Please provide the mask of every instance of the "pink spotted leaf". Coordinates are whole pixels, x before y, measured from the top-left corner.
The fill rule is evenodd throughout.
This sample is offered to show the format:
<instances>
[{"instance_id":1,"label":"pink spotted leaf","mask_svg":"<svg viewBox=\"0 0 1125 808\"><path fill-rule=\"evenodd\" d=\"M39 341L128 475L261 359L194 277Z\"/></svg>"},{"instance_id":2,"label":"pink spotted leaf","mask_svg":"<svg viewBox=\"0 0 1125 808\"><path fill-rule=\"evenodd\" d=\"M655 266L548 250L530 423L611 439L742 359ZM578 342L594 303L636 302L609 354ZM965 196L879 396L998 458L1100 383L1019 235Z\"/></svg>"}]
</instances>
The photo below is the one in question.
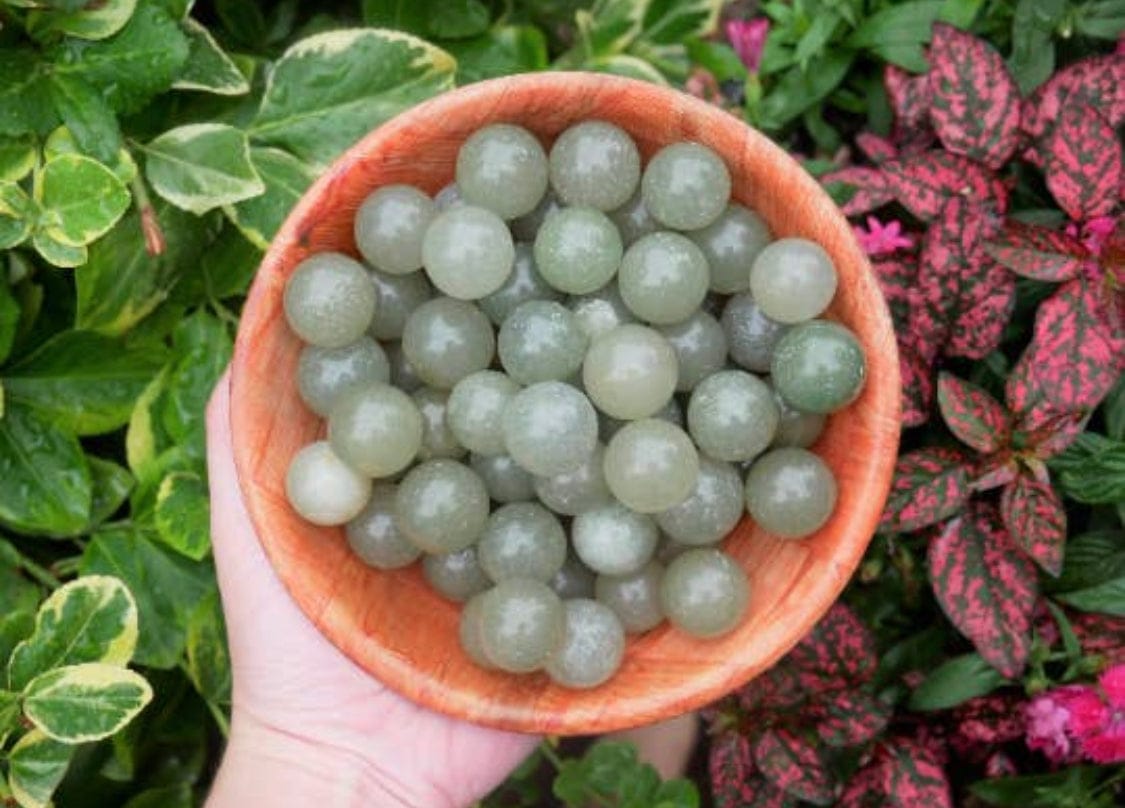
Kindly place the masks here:
<instances>
[{"instance_id":1,"label":"pink spotted leaf","mask_svg":"<svg viewBox=\"0 0 1125 808\"><path fill-rule=\"evenodd\" d=\"M807 693L815 695L837 690L850 690L869 681L874 674L878 661L873 636L854 612L842 603L836 603L816 625L793 649L785 659L787 665L796 671L801 688Z\"/></svg>"},{"instance_id":2,"label":"pink spotted leaf","mask_svg":"<svg viewBox=\"0 0 1125 808\"><path fill-rule=\"evenodd\" d=\"M1040 461L1049 459L1060 453L1070 446L1084 430L1093 411L1056 412L1047 405L1040 405L1022 413L1019 426L1024 433L1027 447L1034 453L1034 457Z\"/></svg>"},{"instance_id":3,"label":"pink spotted leaf","mask_svg":"<svg viewBox=\"0 0 1125 808\"><path fill-rule=\"evenodd\" d=\"M709 771L716 808L796 808L798 800L764 778L758 771L753 760L751 742L747 736L734 732L725 732L715 738L711 745L709 760Z\"/></svg>"},{"instance_id":4,"label":"pink spotted leaf","mask_svg":"<svg viewBox=\"0 0 1125 808\"><path fill-rule=\"evenodd\" d=\"M817 741L783 728L767 729L760 735L753 747L754 762L766 779L790 795L818 805L830 805L834 799L835 782L820 751Z\"/></svg>"},{"instance_id":5,"label":"pink spotted leaf","mask_svg":"<svg viewBox=\"0 0 1125 808\"><path fill-rule=\"evenodd\" d=\"M924 424L929 419L934 396L933 364L934 360L932 356L918 350L908 341L900 341L899 350L900 375L902 380L903 390L902 408L903 412L903 426L914 427ZM899 333L903 333L900 326Z\"/></svg>"},{"instance_id":6,"label":"pink spotted leaf","mask_svg":"<svg viewBox=\"0 0 1125 808\"><path fill-rule=\"evenodd\" d=\"M929 110L931 103L931 92L929 82L925 75L915 76L894 65L887 65L884 72L884 85L897 125L909 129L915 129L928 125Z\"/></svg>"},{"instance_id":7,"label":"pink spotted leaf","mask_svg":"<svg viewBox=\"0 0 1125 808\"><path fill-rule=\"evenodd\" d=\"M1099 110L1112 127L1125 122L1125 57L1119 53L1086 59L1072 64L1057 73L1033 93L1024 105L1022 127L1030 134L1038 138L1048 134L1060 117L1064 106L1086 106Z\"/></svg>"},{"instance_id":8,"label":"pink spotted leaf","mask_svg":"<svg viewBox=\"0 0 1125 808\"><path fill-rule=\"evenodd\" d=\"M1019 142L1021 105L1019 91L1000 54L988 43L947 24L936 23L928 59L931 67L928 77L932 98L930 118L938 137L948 150L971 157L994 169L1002 166L1014 152Z\"/></svg>"},{"instance_id":9,"label":"pink spotted leaf","mask_svg":"<svg viewBox=\"0 0 1125 808\"><path fill-rule=\"evenodd\" d=\"M945 355L981 360L997 347L1003 335L1003 331L1014 310L1016 299L1015 277L1009 270L985 255L979 247L970 253L969 262L977 261L979 269L975 277L968 276L962 277L961 294L958 306L950 325L948 340L944 348Z\"/></svg>"},{"instance_id":10,"label":"pink spotted leaf","mask_svg":"<svg viewBox=\"0 0 1125 808\"><path fill-rule=\"evenodd\" d=\"M891 487L879 529L890 532L910 532L945 520L957 513L965 506L970 494L968 475L964 456L958 450L939 447L928 447L899 455Z\"/></svg>"},{"instance_id":11,"label":"pink spotted leaf","mask_svg":"<svg viewBox=\"0 0 1125 808\"><path fill-rule=\"evenodd\" d=\"M871 263L881 290L891 312L893 321L898 332L904 330L909 319L910 301L910 291L916 284L918 269L917 255L911 253L902 253L883 257Z\"/></svg>"},{"instance_id":12,"label":"pink spotted leaf","mask_svg":"<svg viewBox=\"0 0 1125 808\"><path fill-rule=\"evenodd\" d=\"M841 747L854 746L866 743L880 734L886 726L893 710L887 703L861 690L840 691L819 707L818 711L821 715L816 727L819 737L830 746Z\"/></svg>"},{"instance_id":13,"label":"pink spotted leaf","mask_svg":"<svg viewBox=\"0 0 1125 808\"><path fill-rule=\"evenodd\" d=\"M898 154L898 149L891 140L870 132L862 132L855 136L855 144L866 157L873 163L878 164L896 158Z\"/></svg>"},{"instance_id":14,"label":"pink spotted leaf","mask_svg":"<svg viewBox=\"0 0 1125 808\"><path fill-rule=\"evenodd\" d=\"M938 149L928 151L905 158L889 161L881 167L889 193L914 215L923 220L931 220L938 216L947 202L954 197L967 197L980 201L987 199L993 201L997 209L1003 211L1007 204L1007 190L991 171L980 163L963 156Z\"/></svg>"},{"instance_id":15,"label":"pink spotted leaf","mask_svg":"<svg viewBox=\"0 0 1125 808\"><path fill-rule=\"evenodd\" d=\"M1092 106L1066 105L1046 142L1045 176L1048 188L1062 209L1074 220L1102 216L1111 212L1117 203L1125 172L1125 158L1114 127Z\"/></svg>"},{"instance_id":16,"label":"pink spotted leaf","mask_svg":"<svg viewBox=\"0 0 1125 808\"><path fill-rule=\"evenodd\" d=\"M1042 482L1029 475L1024 474L1019 476L1003 490L1000 506L1001 515L1008 532L1027 555L1048 573L1057 577L1061 571L1066 537L1066 513L1061 499L1051 484Z\"/></svg>"},{"instance_id":17,"label":"pink spotted leaf","mask_svg":"<svg viewBox=\"0 0 1125 808\"><path fill-rule=\"evenodd\" d=\"M953 804L950 786L943 767L921 746L902 738L879 746L870 762L856 773L846 787L837 804L838 808L952 808Z\"/></svg>"},{"instance_id":18,"label":"pink spotted leaf","mask_svg":"<svg viewBox=\"0 0 1125 808\"><path fill-rule=\"evenodd\" d=\"M1089 252L1078 239L1063 232L1010 219L999 236L985 243L984 248L988 255L1012 271L1022 276L1040 281L1061 282L1076 277L1089 257Z\"/></svg>"},{"instance_id":19,"label":"pink spotted leaf","mask_svg":"<svg viewBox=\"0 0 1125 808\"><path fill-rule=\"evenodd\" d=\"M991 490L1006 485L1015 479L1020 469L1014 454L1008 450L1004 450L997 453L978 458L973 464L970 473L972 492L981 492Z\"/></svg>"},{"instance_id":20,"label":"pink spotted leaf","mask_svg":"<svg viewBox=\"0 0 1125 808\"><path fill-rule=\"evenodd\" d=\"M983 658L1009 679L1018 676L1025 666L1030 647L1030 625L1037 594L1037 581L1034 566L1018 548L1004 527L994 507L977 500L971 505L965 514L948 522L930 543L928 553L930 576L936 598L948 618L974 645Z\"/></svg>"},{"instance_id":21,"label":"pink spotted leaf","mask_svg":"<svg viewBox=\"0 0 1125 808\"><path fill-rule=\"evenodd\" d=\"M847 216L859 215L875 209L891 201L893 197L887 186L885 177L879 169L861 166L850 166L821 176L821 182L826 186L837 184L853 188L856 192L840 207Z\"/></svg>"},{"instance_id":22,"label":"pink spotted leaf","mask_svg":"<svg viewBox=\"0 0 1125 808\"><path fill-rule=\"evenodd\" d=\"M939 375L937 394L938 405L944 420L955 436L969 447L986 454L994 453L1007 444L1009 436L1009 418L1003 406L981 387L944 372Z\"/></svg>"}]
</instances>

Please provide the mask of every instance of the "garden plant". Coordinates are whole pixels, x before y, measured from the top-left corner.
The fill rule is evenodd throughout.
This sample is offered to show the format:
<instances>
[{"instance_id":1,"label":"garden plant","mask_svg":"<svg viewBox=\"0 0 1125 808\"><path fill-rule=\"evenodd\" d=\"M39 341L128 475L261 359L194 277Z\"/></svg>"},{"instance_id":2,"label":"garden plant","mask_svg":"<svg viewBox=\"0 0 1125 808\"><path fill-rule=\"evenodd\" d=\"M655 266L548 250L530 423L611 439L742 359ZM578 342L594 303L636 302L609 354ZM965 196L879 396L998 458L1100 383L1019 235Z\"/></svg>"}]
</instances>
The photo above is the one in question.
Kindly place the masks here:
<instances>
[{"instance_id":1,"label":"garden plant","mask_svg":"<svg viewBox=\"0 0 1125 808\"><path fill-rule=\"evenodd\" d=\"M783 808L787 806L1105 808L1125 802L1125 163L1125 3L1121 0L340 0L0 0L0 806L198 806L205 798L229 728L231 674L211 553L202 410L230 356L241 303L266 246L306 187L350 144L397 113L453 87L513 73L552 69L604 71L683 88L763 130L800 159L842 206L875 270L895 321L904 387L902 447L884 517L857 575L841 599L779 665L703 712L704 735L686 778L665 782L625 744L551 739L482 804Z\"/></svg>"}]
</instances>

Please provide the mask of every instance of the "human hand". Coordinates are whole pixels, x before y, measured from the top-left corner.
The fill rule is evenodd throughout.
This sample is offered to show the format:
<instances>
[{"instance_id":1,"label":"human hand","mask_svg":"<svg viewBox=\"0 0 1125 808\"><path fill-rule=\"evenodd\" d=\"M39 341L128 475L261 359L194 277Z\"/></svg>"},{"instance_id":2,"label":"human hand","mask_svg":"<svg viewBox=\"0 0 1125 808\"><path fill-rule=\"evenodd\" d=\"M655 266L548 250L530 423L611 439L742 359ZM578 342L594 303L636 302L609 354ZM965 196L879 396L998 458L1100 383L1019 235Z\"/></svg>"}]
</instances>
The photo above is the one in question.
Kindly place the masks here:
<instances>
[{"instance_id":1,"label":"human hand","mask_svg":"<svg viewBox=\"0 0 1125 808\"><path fill-rule=\"evenodd\" d=\"M299 806L375 805L380 807L441 808L467 805L489 792L537 745L537 737L488 729L434 713L399 696L351 662L317 630L291 600L266 559L244 505L233 462L228 371L216 387L206 413L213 549L226 621L233 669L233 721L227 752L208 803L211 808L248 805Z\"/></svg>"}]
</instances>

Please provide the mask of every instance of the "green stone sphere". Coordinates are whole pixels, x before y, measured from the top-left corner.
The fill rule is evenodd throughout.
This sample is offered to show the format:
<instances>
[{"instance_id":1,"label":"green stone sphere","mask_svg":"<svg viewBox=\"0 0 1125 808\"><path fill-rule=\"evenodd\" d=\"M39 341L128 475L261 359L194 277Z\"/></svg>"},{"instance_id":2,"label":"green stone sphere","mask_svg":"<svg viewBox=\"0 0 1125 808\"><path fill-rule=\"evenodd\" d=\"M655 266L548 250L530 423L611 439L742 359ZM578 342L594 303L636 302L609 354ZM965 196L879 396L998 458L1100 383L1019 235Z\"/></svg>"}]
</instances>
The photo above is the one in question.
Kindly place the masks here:
<instances>
[{"instance_id":1,"label":"green stone sphere","mask_svg":"<svg viewBox=\"0 0 1125 808\"><path fill-rule=\"evenodd\" d=\"M716 543L725 537L738 523L745 511L744 486L738 470L731 464L705 457L700 459L700 469L694 488L686 500L656 516L657 523L666 536L683 545L707 545Z\"/></svg>"},{"instance_id":2,"label":"green stone sphere","mask_svg":"<svg viewBox=\"0 0 1125 808\"><path fill-rule=\"evenodd\" d=\"M543 504L556 513L574 517L585 511L611 504L612 496L605 481L603 465L605 450L603 445L599 444L582 464L573 470L549 477L537 477L534 481L535 494Z\"/></svg>"},{"instance_id":3,"label":"green stone sphere","mask_svg":"<svg viewBox=\"0 0 1125 808\"><path fill-rule=\"evenodd\" d=\"M598 575L595 582L595 598L615 612L626 630L631 633L644 633L658 626L665 618L660 601L660 586L664 573L664 566L656 561L650 561L637 571L622 576Z\"/></svg>"},{"instance_id":4,"label":"green stone sphere","mask_svg":"<svg viewBox=\"0 0 1125 808\"><path fill-rule=\"evenodd\" d=\"M483 591L469 599L462 610L459 619L458 635L462 649L471 660L478 666L485 669L495 668L486 657L482 641L481 630L481 617L483 605Z\"/></svg>"},{"instance_id":5,"label":"green stone sphere","mask_svg":"<svg viewBox=\"0 0 1125 808\"><path fill-rule=\"evenodd\" d=\"M833 473L816 454L800 448L783 448L773 450L757 460L747 474L745 490L747 508L751 516L764 530L783 538L798 539L812 534L825 524L835 508L837 497L837 485Z\"/></svg>"},{"instance_id":6,"label":"green stone sphere","mask_svg":"<svg viewBox=\"0 0 1125 808\"><path fill-rule=\"evenodd\" d=\"M349 392L335 403L328 416L328 439L337 455L358 471L372 478L393 476L413 462L421 447L423 432L422 417L416 405L407 394L389 385L375 382Z\"/></svg>"},{"instance_id":7,"label":"green stone sphere","mask_svg":"<svg viewBox=\"0 0 1125 808\"><path fill-rule=\"evenodd\" d=\"M751 267L749 277L750 291L765 315L777 322L788 324L804 322L820 315L831 302L837 287L837 274L831 259L819 244L802 238L784 238L771 243L760 252Z\"/></svg>"},{"instance_id":8,"label":"green stone sphere","mask_svg":"<svg viewBox=\"0 0 1125 808\"><path fill-rule=\"evenodd\" d=\"M557 517L541 505L529 501L504 505L492 513L477 546L478 558L481 566L492 581L497 582L512 578L530 578L548 583L561 568L566 558L568 544L566 534Z\"/></svg>"},{"instance_id":9,"label":"green stone sphere","mask_svg":"<svg viewBox=\"0 0 1125 808\"><path fill-rule=\"evenodd\" d=\"M802 412L791 406L774 390L774 397L779 409L780 416L777 430L771 448L791 447L796 448L808 448L817 440L823 431L827 419L824 414Z\"/></svg>"},{"instance_id":10,"label":"green stone sphere","mask_svg":"<svg viewBox=\"0 0 1125 808\"><path fill-rule=\"evenodd\" d=\"M312 411L323 417L327 415L335 401L348 392L373 382L387 383L390 379L390 363L381 346L369 337L365 336L351 344L340 348L321 348L310 345L302 350L298 365L298 391L302 399Z\"/></svg>"},{"instance_id":11,"label":"green stone sphere","mask_svg":"<svg viewBox=\"0 0 1125 808\"><path fill-rule=\"evenodd\" d=\"M481 615L481 640L485 655L497 668L514 673L529 673L542 667L550 655L561 643L565 635L565 614L561 600L545 583L531 579L515 578L502 581L486 593L482 600Z\"/></svg>"},{"instance_id":12,"label":"green stone sphere","mask_svg":"<svg viewBox=\"0 0 1125 808\"><path fill-rule=\"evenodd\" d=\"M563 382L547 381L528 386L514 396L505 409L503 429L506 452L522 467L535 476L552 476L576 469L590 456L597 443L597 417L593 406L581 391Z\"/></svg>"},{"instance_id":13,"label":"green stone sphere","mask_svg":"<svg viewBox=\"0 0 1125 808\"><path fill-rule=\"evenodd\" d=\"M565 627L562 642L550 655L545 666L546 672L553 682L568 688L587 689L595 687L609 680L622 664L625 648L625 631L620 621L611 609L591 599L574 599L564 602Z\"/></svg>"},{"instance_id":14,"label":"green stone sphere","mask_svg":"<svg viewBox=\"0 0 1125 808\"><path fill-rule=\"evenodd\" d=\"M590 120L572 126L560 134L551 149L549 156L550 183L563 203L569 206L589 207L604 211L610 211L626 203L638 187L641 170L640 154L631 137L621 128L604 121Z\"/></svg>"},{"instance_id":15,"label":"green stone sphere","mask_svg":"<svg viewBox=\"0 0 1125 808\"><path fill-rule=\"evenodd\" d=\"M376 306L376 290L362 264L343 254L329 252L312 255L300 262L286 284L284 295L284 309L289 326L304 342L324 348L339 348L353 343L361 337L370 325Z\"/></svg>"},{"instance_id":16,"label":"green stone sphere","mask_svg":"<svg viewBox=\"0 0 1125 808\"><path fill-rule=\"evenodd\" d=\"M775 437L779 414L770 386L758 378L742 370L725 370L710 376L699 383L691 395L687 411L688 430L703 453L720 460L739 462L751 459L766 449Z\"/></svg>"},{"instance_id":17,"label":"green stone sphere","mask_svg":"<svg viewBox=\"0 0 1125 808\"><path fill-rule=\"evenodd\" d=\"M683 322L662 327L659 331L671 345L677 357L678 375L676 390L680 392L690 391L705 378L723 369L726 365L728 351L726 335L722 326L715 317L700 309Z\"/></svg>"},{"instance_id":18,"label":"green stone sphere","mask_svg":"<svg viewBox=\"0 0 1125 808\"><path fill-rule=\"evenodd\" d=\"M305 520L314 524L327 526L344 524L361 512L370 497L372 484L371 480L354 469L337 456L326 441L318 441L302 448L291 460L286 477L286 495L293 509Z\"/></svg>"},{"instance_id":19,"label":"green stone sphere","mask_svg":"<svg viewBox=\"0 0 1125 808\"><path fill-rule=\"evenodd\" d=\"M567 556L563 565L547 584L552 588L561 599L586 598L593 598L595 589L595 574L572 553Z\"/></svg>"},{"instance_id":20,"label":"green stone sphere","mask_svg":"<svg viewBox=\"0 0 1125 808\"><path fill-rule=\"evenodd\" d=\"M595 209L574 207L561 210L545 220L536 237L534 244L534 257L541 276L551 287L568 294L579 295L591 293L605 285L617 271L623 255L623 245L617 229L604 213Z\"/></svg>"},{"instance_id":21,"label":"green stone sphere","mask_svg":"<svg viewBox=\"0 0 1125 808\"><path fill-rule=\"evenodd\" d=\"M431 587L445 598L457 602L465 602L488 590L492 583L478 563L476 546L471 546L451 553L428 555L422 561L423 575Z\"/></svg>"},{"instance_id":22,"label":"green stone sphere","mask_svg":"<svg viewBox=\"0 0 1125 808\"><path fill-rule=\"evenodd\" d=\"M626 506L641 513L658 513L681 503L691 494L699 474L700 460L695 445L681 428L662 420L649 418L632 422L619 429L607 445L604 463L604 471L607 484L615 497Z\"/></svg>"},{"instance_id":23,"label":"green stone sphere","mask_svg":"<svg viewBox=\"0 0 1125 808\"><path fill-rule=\"evenodd\" d=\"M593 340L583 363L583 386L593 402L603 412L616 419L629 420L651 416L671 399L678 383L678 363L675 351L666 338L654 329L636 324L626 324L615 328Z\"/></svg>"},{"instance_id":24,"label":"green stone sphere","mask_svg":"<svg viewBox=\"0 0 1125 808\"><path fill-rule=\"evenodd\" d=\"M422 253L426 274L437 289L450 297L462 300L475 300L486 297L501 288L511 273L515 257L514 244L507 226L496 214L484 208L471 205L463 205L438 214L426 231L422 246Z\"/></svg>"},{"instance_id":25,"label":"green stone sphere","mask_svg":"<svg viewBox=\"0 0 1125 808\"><path fill-rule=\"evenodd\" d=\"M671 398L665 406L653 413L650 417L665 421L678 427L683 428L685 424L683 413L679 403L675 398ZM599 412L599 438L607 444L620 429L630 422L616 419Z\"/></svg>"},{"instance_id":26,"label":"green stone sphere","mask_svg":"<svg viewBox=\"0 0 1125 808\"><path fill-rule=\"evenodd\" d=\"M540 275L535 265L533 250L530 244L518 242L515 245L515 256L512 270L504 284L497 290L478 302L480 308L496 326L500 326L519 305L532 300L555 301L562 300L563 294L551 287Z\"/></svg>"},{"instance_id":27,"label":"green stone sphere","mask_svg":"<svg viewBox=\"0 0 1125 808\"><path fill-rule=\"evenodd\" d=\"M772 356L777 343L790 327L769 319L762 311L749 293L743 292L730 297L722 311L721 321L726 337L730 358L742 368L757 373L769 373Z\"/></svg>"},{"instance_id":28,"label":"green stone sphere","mask_svg":"<svg viewBox=\"0 0 1125 808\"><path fill-rule=\"evenodd\" d=\"M680 142L664 147L651 158L643 174L641 188L644 205L656 221L668 228L679 230L697 230L712 224L724 211L729 201L731 189L731 176L723 160L710 148L696 143Z\"/></svg>"},{"instance_id":29,"label":"green stone sphere","mask_svg":"<svg viewBox=\"0 0 1125 808\"><path fill-rule=\"evenodd\" d=\"M677 628L695 637L710 638L726 634L738 625L745 614L749 598L749 585L744 571L726 554L714 549L694 549L681 554L668 565L661 583L660 597L663 610L670 622Z\"/></svg>"},{"instance_id":30,"label":"green stone sphere","mask_svg":"<svg viewBox=\"0 0 1125 808\"><path fill-rule=\"evenodd\" d=\"M456 438L449 426L448 419L448 392L424 388L413 392L412 397L422 417L423 425L422 443L417 456L420 460L439 458L457 459L463 457L467 450Z\"/></svg>"},{"instance_id":31,"label":"green stone sphere","mask_svg":"<svg viewBox=\"0 0 1125 808\"><path fill-rule=\"evenodd\" d=\"M490 498L495 502L508 503L528 501L535 498L534 478L509 456L505 454L485 455L474 453L470 455L470 466L483 478Z\"/></svg>"},{"instance_id":32,"label":"green stone sphere","mask_svg":"<svg viewBox=\"0 0 1125 808\"><path fill-rule=\"evenodd\" d=\"M521 127L509 124L493 124L478 130L461 146L456 161L456 184L462 198L470 204L488 208L505 220L516 218L534 210L546 193L548 186L548 160L544 149L532 133Z\"/></svg>"},{"instance_id":33,"label":"green stone sphere","mask_svg":"<svg viewBox=\"0 0 1125 808\"><path fill-rule=\"evenodd\" d=\"M549 190L534 209L529 213L514 219L510 222L510 229L514 238L518 241L533 243L543 222L551 215L561 209L562 206L553 192Z\"/></svg>"},{"instance_id":34,"label":"green stone sphere","mask_svg":"<svg viewBox=\"0 0 1125 808\"><path fill-rule=\"evenodd\" d=\"M401 338L406 321L411 313L420 305L434 296L434 290L423 272L415 272L404 275L391 275L371 270L369 275L376 288L377 300L374 314L368 332L371 337L380 340L397 340Z\"/></svg>"},{"instance_id":35,"label":"green stone sphere","mask_svg":"<svg viewBox=\"0 0 1125 808\"><path fill-rule=\"evenodd\" d=\"M385 349L390 367L390 383L395 387L405 392L411 393L425 385L418 376L403 352L400 341L387 344Z\"/></svg>"},{"instance_id":36,"label":"green stone sphere","mask_svg":"<svg viewBox=\"0 0 1125 808\"><path fill-rule=\"evenodd\" d=\"M422 243L425 232L436 212L433 200L419 189L409 185L395 184L380 188L366 198L357 211L354 223L354 235L357 248L366 262L376 269L392 275L400 275L419 270L422 265Z\"/></svg>"},{"instance_id":37,"label":"green stone sphere","mask_svg":"<svg viewBox=\"0 0 1125 808\"><path fill-rule=\"evenodd\" d=\"M866 362L862 347L852 332L844 326L826 320L815 320L793 327L776 345L771 364L771 376L774 387L787 403L804 412L826 414L842 409L857 398L864 384L866 373Z\"/></svg>"},{"instance_id":38,"label":"green stone sphere","mask_svg":"<svg viewBox=\"0 0 1125 808\"><path fill-rule=\"evenodd\" d=\"M608 575L622 575L634 572L644 566L652 557L659 539L657 526L651 517L631 510L620 503L615 503L589 510L575 517L571 526L571 540L575 552L583 563L596 573Z\"/></svg>"},{"instance_id":39,"label":"green stone sphere","mask_svg":"<svg viewBox=\"0 0 1125 808\"><path fill-rule=\"evenodd\" d=\"M436 212L441 212L465 203L455 182L450 182L437 193L434 198L434 203Z\"/></svg>"},{"instance_id":40,"label":"green stone sphere","mask_svg":"<svg viewBox=\"0 0 1125 808\"><path fill-rule=\"evenodd\" d=\"M645 206L639 188L626 203L615 210L609 212L610 219L617 226L624 245L629 246L644 236L657 231L661 229L661 225L654 219Z\"/></svg>"},{"instance_id":41,"label":"green stone sphere","mask_svg":"<svg viewBox=\"0 0 1125 808\"><path fill-rule=\"evenodd\" d=\"M389 570L402 568L410 565L421 556L421 550L412 543L398 527L394 517L394 506L397 487L390 483L378 483L373 486L369 502L358 515L346 524L346 537L350 548L367 564L378 569Z\"/></svg>"},{"instance_id":42,"label":"green stone sphere","mask_svg":"<svg viewBox=\"0 0 1125 808\"><path fill-rule=\"evenodd\" d=\"M709 269L703 253L691 240L680 234L664 231L642 237L627 250L622 260L618 276L618 285L622 299L633 314L643 321L659 325L664 325L682 322L699 309L707 292L709 281Z\"/></svg>"},{"instance_id":43,"label":"green stone sphere","mask_svg":"<svg viewBox=\"0 0 1125 808\"><path fill-rule=\"evenodd\" d=\"M489 499L484 483L476 472L454 460L438 459L423 462L411 469L399 484L395 505L396 518L401 529L416 546L431 554L451 553L472 545L484 530L489 514Z\"/></svg>"},{"instance_id":44,"label":"green stone sphere","mask_svg":"<svg viewBox=\"0 0 1125 808\"><path fill-rule=\"evenodd\" d=\"M578 320L580 326L591 341L621 325L635 322L635 318L622 299L616 283L611 283L592 293L569 298L567 304Z\"/></svg>"},{"instance_id":45,"label":"green stone sphere","mask_svg":"<svg viewBox=\"0 0 1125 808\"><path fill-rule=\"evenodd\" d=\"M450 428L460 444L472 451L484 455L499 455L505 452L503 429L504 412L509 402L520 391L520 386L503 373L490 370L481 370L462 379L454 386L449 399L447 416Z\"/></svg>"},{"instance_id":46,"label":"green stone sphere","mask_svg":"<svg viewBox=\"0 0 1125 808\"><path fill-rule=\"evenodd\" d=\"M491 364L495 350L495 336L489 320L472 304L447 297L437 297L419 306L408 318L403 334L402 350L417 376L430 386L440 389L450 389L468 375L487 368Z\"/></svg>"},{"instance_id":47,"label":"green stone sphere","mask_svg":"<svg viewBox=\"0 0 1125 808\"><path fill-rule=\"evenodd\" d=\"M704 228L690 233L690 237L701 249L710 267L710 290L720 294L735 294L749 289L748 271L754 260L772 238L768 227L758 214L737 203L731 203L716 221Z\"/></svg>"},{"instance_id":48,"label":"green stone sphere","mask_svg":"<svg viewBox=\"0 0 1125 808\"><path fill-rule=\"evenodd\" d=\"M502 366L512 379L522 385L551 380L569 379L581 367L589 340L574 314L559 302L534 300L519 305L508 317L500 328L497 340L498 353Z\"/></svg>"}]
</instances>

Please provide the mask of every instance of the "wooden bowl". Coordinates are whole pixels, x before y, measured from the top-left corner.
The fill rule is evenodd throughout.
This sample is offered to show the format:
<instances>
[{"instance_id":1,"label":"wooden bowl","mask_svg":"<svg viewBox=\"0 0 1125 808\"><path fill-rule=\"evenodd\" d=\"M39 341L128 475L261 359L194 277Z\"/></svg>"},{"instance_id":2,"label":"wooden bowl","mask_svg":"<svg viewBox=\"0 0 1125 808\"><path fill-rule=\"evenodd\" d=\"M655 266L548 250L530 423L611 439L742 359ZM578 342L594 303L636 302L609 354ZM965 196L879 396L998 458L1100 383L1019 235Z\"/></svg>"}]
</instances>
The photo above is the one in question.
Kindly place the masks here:
<instances>
[{"instance_id":1,"label":"wooden bowl","mask_svg":"<svg viewBox=\"0 0 1125 808\"><path fill-rule=\"evenodd\" d=\"M365 670L414 701L455 717L510 730L556 734L595 733L657 721L712 702L768 668L798 642L838 597L867 547L882 510L896 456L900 425L898 361L891 322L873 274L844 217L812 177L773 143L726 112L680 92L624 78L582 73L541 73L481 82L423 103L378 128L341 157L304 196L277 235L260 268L244 310L233 363L232 412L236 464L245 500L269 559L295 601L322 633ZM417 564L405 571L383 572L368 567L348 550L342 528L318 528L303 521L286 503L283 478L297 449L323 435L323 423L300 402L294 381L301 344L285 323L282 304L284 284L297 263L310 254L331 249L356 255L351 222L356 209L372 190L389 183L411 183L433 194L452 180L457 149L477 128L500 121L524 125L548 143L564 128L583 119L606 119L631 132L646 159L665 144L686 140L704 143L723 156L732 173L734 199L758 211L776 236L799 235L819 242L834 259L841 281L829 314L854 330L866 350L870 376L859 400L832 418L816 448L839 480L839 505L826 527L803 541L785 541L768 535L745 517L723 546L748 572L751 594L748 614L739 628L718 640L699 641L665 626L629 640L625 663L613 679L597 689L576 692L551 684L545 675L515 676L481 670L460 649L456 633L460 607L444 600L427 586Z\"/></svg>"}]
</instances>

